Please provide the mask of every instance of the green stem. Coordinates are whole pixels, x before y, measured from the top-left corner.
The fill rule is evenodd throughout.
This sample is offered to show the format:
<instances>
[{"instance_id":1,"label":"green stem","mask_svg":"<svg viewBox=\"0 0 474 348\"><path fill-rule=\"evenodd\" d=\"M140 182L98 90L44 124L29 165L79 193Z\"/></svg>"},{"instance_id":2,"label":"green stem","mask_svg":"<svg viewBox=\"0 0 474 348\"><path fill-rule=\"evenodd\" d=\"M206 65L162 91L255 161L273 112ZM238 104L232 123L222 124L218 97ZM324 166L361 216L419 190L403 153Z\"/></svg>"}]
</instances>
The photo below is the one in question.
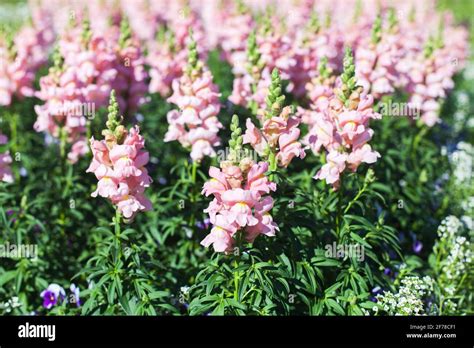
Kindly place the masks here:
<instances>
[{"instance_id":1,"label":"green stem","mask_svg":"<svg viewBox=\"0 0 474 348\"><path fill-rule=\"evenodd\" d=\"M342 202L344 186L344 177L345 176L341 175L340 180L340 186L338 192L338 202L337 207L336 226L336 233L338 240L340 239L341 221L342 215Z\"/></svg>"},{"instance_id":2,"label":"green stem","mask_svg":"<svg viewBox=\"0 0 474 348\"><path fill-rule=\"evenodd\" d=\"M238 271L237 272L238 265L238 261L236 260L238 259L234 260L234 299L237 301L239 301L238 294L240 278L240 275Z\"/></svg>"},{"instance_id":3,"label":"green stem","mask_svg":"<svg viewBox=\"0 0 474 348\"><path fill-rule=\"evenodd\" d=\"M346 214L353 205L360 197L365 191L367 187L367 186L364 182L364 186L359 191L353 200L349 203L347 207L345 208L343 213Z\"/></svg>"},{"instance_id":4,"label":"green stem","mask_svg":"<svg viewBox=\"0 0 474 348\"><path fill-rule=\"evenodd\" d=\"M118 240L120 237L121 229L120 225L121 219L121 215L119 210L117 208L115 211L115 218L113 219L114 223L114 231L115 235L117 238Z\"/></svg>"},{"instance_id":5,"label":"green stem","mask_svg":"<svg viewBox=\"0 0 474 348\"><path fill-rule=\"evenodd\" d=\"M196 183L197 164L194 160L193 162L192 169L192 179L193 189Z\"/></svg>"},{"instance_id":6,"label":"green stem","mask_svg":"<svg viewBox=\"0 0 474 348\"><path fill-rule=\"evenodd\" d=\"M64 162L66 155L66 138L67 134L63 126L60 129L60 156L62 161Z\"/></svg>"},{"instance_id":7,"label":"green stem","mask_svg":"<svg viewBox=\"0 0 474 348\"><path fill-rule=\"evenodd\" d=\"M271 172L276 171L277 167L277 162L275 153L272 150L269 155L269 169ZM269 180L272 181L273 181L274 177L273 179L274 175L272 173L269 177Z\"/></svg>"},{"instance_id":8,"label":"green stem","mask_svg":"<svg viewBox=\"0 0 474 348\"><path fill-rule=\"evenodd\" d=\"M238 252L234 259L234 268L233 272L234 284L234 298L235 300L240 302L239 299L239 289L240 277L240 273L238 270L241 255L241 251L243 242L243 236L241 232L237 232L236 235L236 244Z\"/></svg>"}]
</instances>

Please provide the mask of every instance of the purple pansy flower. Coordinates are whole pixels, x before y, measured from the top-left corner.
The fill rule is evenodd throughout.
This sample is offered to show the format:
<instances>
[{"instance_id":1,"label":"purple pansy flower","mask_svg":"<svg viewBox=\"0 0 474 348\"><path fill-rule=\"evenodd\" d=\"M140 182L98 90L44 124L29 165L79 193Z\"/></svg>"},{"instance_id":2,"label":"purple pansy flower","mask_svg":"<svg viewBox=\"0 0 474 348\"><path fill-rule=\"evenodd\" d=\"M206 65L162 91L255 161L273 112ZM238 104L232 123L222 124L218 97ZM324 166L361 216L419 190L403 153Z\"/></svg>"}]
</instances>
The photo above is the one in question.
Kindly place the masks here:
<instances>
[{"instance_id":1,"label":"purple pansy flower","mask_svg":"<svg viewBox=\"0 0 474 348\"><path fill-rule=\"evenodd\" d=\"M76 287L75 284L71 284L70 289L74 297L74 302L75 302L77 307L79 307L81 306L80 295L80 291L79 287Z\"/></svg>"},{"instance_id":2,"label":"purple pansy flower","mask_svg":"<svg viewBox=\"0 0 474 348\"><path fill-rule=\"evenodd\" d=\"M65 299L66 294L64 289L60 286L54 283L52 283L42 292L40 296L43 298L43 307L47 309L50 309L54 306L61 300L61 301Z\"/></svg>"}]
</instances>

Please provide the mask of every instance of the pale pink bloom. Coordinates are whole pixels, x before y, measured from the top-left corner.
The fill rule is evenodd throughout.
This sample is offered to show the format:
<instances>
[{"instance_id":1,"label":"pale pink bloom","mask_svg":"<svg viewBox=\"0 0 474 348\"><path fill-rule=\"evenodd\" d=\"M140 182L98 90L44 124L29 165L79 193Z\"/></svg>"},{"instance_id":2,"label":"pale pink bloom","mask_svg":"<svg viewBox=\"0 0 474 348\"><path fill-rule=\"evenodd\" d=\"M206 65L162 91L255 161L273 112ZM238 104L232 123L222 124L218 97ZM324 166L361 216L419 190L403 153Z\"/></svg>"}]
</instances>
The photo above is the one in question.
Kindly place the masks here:
<instances>
[{"instance_id":1,"label":"pale pink bloom","mask_svg":"<svg viewBox=\"0 0 474 348\"><path fill-rule=\"evenodd\" d=\"M276 157L280 166L287 167L293 158L296 156L302 159L306 156L304 150L298 139L300 135L300 131L298 128L300 121L299 117L290 116L290 107L285 107L279 116L272 117L263 121L262 129L257 129L250 119L246 119L246 130L243 136L243 143L251 145L258 154L262 155L267 147L276 152Z\"/></svg>"},{"instance_id":2,"label":"pale pink bloom","mask_svg":"<svg viewBox=\"0 0 474 348\"><path fill-rule=\"evenodd\" d=\"M380 156L378 152L372 150L370 144L365 144L358 148L354 149L347 158L347 162L348 166L351 170L356 171L358 166L363 162L370 164L375 163Z\"/></svg>"},{"instance_id":3,"label":"pale pink bloom","mask_svg":"<svg viewBox=\"0 0 474 348\"><path fill-rule=\"evenodd\" d=\"M214 157L216 153L214 148L220 144L220 139L217 134L222 125L219 121L217 117L220 110L219 94L217 86L212 81L212 74L207 69L198 76L191 78L187 75L184 75L179 79L173 81L173 94L168 99L168 101L175 104L179 107L180 111L172 110L168 113L167 117L169 125L168 131L165 136L165 141L177 140L185 147L191 147L191 158L195 161L201 161L204 156Z\"/></svg>"},{"instance_id":4,"label":"pale pink bloom","mask_svg":"<svg viewBox=\"0 0 474 348\"><path fill-rule=\"evenodd\" d=\"M255 225L246 227L246 240L251 243L253 243L255 239L259 234L263 234L270 237L274 236L279 229L277 225L273 220L272 216L269 212L273 207L273 200L271 196L266 196L259 202L254 206L255 212L255 216L259 222Z\"/></svg>"},{"instance_id":5,"label":"pale pink bloom","mask_svg":"<svg viewBox=\"0 0 474 348\"><path fill-rule=\"evenodd\" d=\"M4 47L2 42L0 42L0 105L5 106L9 106L12 102L14 97L21 99L33 96L34 92L33 87L34 77L34 73L28 63L27 57L18 55L12 57L10 52Z\"/></svg>"},{"instance_id":6,"label":"pale pink bloom","mask_svg":"<svg viewBox=\"0 0 474 348\"><path fill-rule=\"evenodd\" d=\"M346 166L347 154L343 153L340 153L336 151L331 151L333 152L329 152L326 158L327 163L323 165L314 178L322 180L322 179L326 180L326 183L333 185L334 189L339 187L339 181L341 173L343 172Z\"/></svg>"},{"instance_id":7,"label":"pale pink bloom","mask_svg":"<svg viewBox=\"0 0 474 348\"><path fill-rule=\"evenodd\" d=\"M213 225L211 233L200 243L207 247L213 244L215 252L228 252L234 244L233 236L238 231L244 231L246 240L252 243L259 234L264 234L268 236L274 236L278 228L269 213L273 206L273 200L268 194L276 189L276 184L270 181L264 174L268 169L268 162L253 163L243 173L241 168L230 163L221 162L221 169L212 166L208 172L212 179L205 183L202 193L208 196L212 194L215 198L211 202L205 212L209 214L210 220Z\"/></svg>"},{"instance_id":8,"label":"pale pink bloom","mask_svg":"<svg viewBox=\"0 0 474 348\"><path fill-rule=\"evenodd\" d=\"M218 33L218 40L222 49L222 58L226 60L231 64L234 75L243 75L247 73L247 70L245 66L246 62L247 39L254 25L254 21L250 13L238 13L236 9L230 10L227 9L223 14L222 26Z\"/></svg>"},{"instance_id":9,"label":"pale pink bloom","mask_svg":"<svg viewBox=\"0 0 474 348\"><path fill-rule=\"evenodd\" d=\"M234 243L233 235L237 232L237 227L233 224L228 222L227 218L219 213L215 219L210 233L200 242L205 247L209 247L211 244L216 252L227 252L231 251Z\"/></svg>"},{"instance_id":10,"label":"pale pink bloom","mask_svg":"<svg viewBox=\"0 0 474 348\"><path fill-rule=\"evenodd\" d=\"M147 211L152 208L151 203L147 197L143 195L145 188L150 187L151 181L145 166L148 162L149 158L148 152L144 151L144 139L139 133L139 128L136 126L125 132L125 137L122 144L112 143L108 146L104 139L100 141L91 138L90 142L93 158L87 172L93 172L98 180L97 190L92 193L93 197L101 196L110 199L120 212L127 219L133 219L137 212L142 211Z\"/></svg>"},{"instance_id":11,"label":"pale pink bloom","mask_svg":"<svg viewBox=\"0 0 474 348\"><path fill-rule=\"evenodd\" d=\"M142 54L139 43L132 39L126 47L122 48L117 45L115 49L116 55L115 64L115 68L117 72L117 76L113 81L112 87L116 92L120 109L127 115L132 114L137 111L138 107L146 102L145 96L148 90L147 81L148 75L145 69L145 60Z\"/></svg>"},{"instance_id":12,"label":"pale pink bloom","mask_svg":"<svg viewBox=\"0 0 474 348\"><path fill-rule=\"evenodd\" d=\"M75 163L82 157L89 152L89 148L87 143L86 138L81 138L78 140L72 145L71 150L68 154L68 159L71 163Z\"/></svg>"},{"instance_id":13,"label":"pale pink bloom","mask_svg":"<svg viewBox=\"0 0 474 348\"><path fill-rule=\"evenodd\" d=\"M45 131L55 137L59 137L59 128L66 130L68 143L72 144L71 150L67 157L73 164L88 151L85 140L86 126L86 117L93 117L96 109L107 106L109 96L117 78L116 55L105 39L101 36L92 33L89 42L84 42L81 35L83 29L79 27L72 27L60 37L59 44L60 51L64 61L62 67L50 70L49 74L40 79L40 90L35 95L46 104L34 106L37 114L37 120L34 126L35 130L39 132Z\"/></svg>"},{"instance_id":14,"label":"pale pink bloom","mask_svg":"<svg viewBox=\"0 0 474 348\"><path fill-rule=\"evenodd\" d=\"M295 156L303 159L305 156L305 152L301 144L298 140L300 135L300 130L297 128L292 128L286 132L281 134L278 140L279 144L279 151L276 156L277 159L280 166L287 167L291 161Z\"/></svg>"},{"instance_id":15,"label":"pale pink bloom","mask_svg":"<svg viewBox=\"0 0 474 348\"><path fill-rule=\"evenodd\" d=\"M276 184L270 181L265 174L268 170L268 162L261 162L257 165L253 165L249 170L247 176L247 181L244 187L246 190L250 190L254 192L258 192L260 194L268 194L272 191L276 191Z\"/></svg>"},{"instance_id":16,"label":"pale pink bloom","mask_svg":"<svg viewBox=\"0 0 474 348\"><path fill-rule=\"evenodd\" d=\"M258 199L258 195L253 191L248 190L244 190L240 188L236 188L225 191L221 196L222 203L228 207L227 214L228 220L232 223L236 222L239 227L252 226L258 223L258 221L253 215L252 209L254 205Z\"/></svg>"},{"instance_id":17,"label":"pale pink bloom","mask_svg":"<svg viewBox=\"0 0 474 348\"><path fill-rule=\"evenodd\" d=\"M267 146L267 142L262 133L253 123L249 117L246 121L246 130L243 136L243 144L250 144L259 155L263 155L264 151Z\"/></svg>"},{"instance_id":18,"label":"pale pink bloom","mask_svg":"<svg viewBox=\"0 0 474 348\"><path fill-rule=\"evenodd\" d=\"M369 41L370 36L364 42L360 44L355 52L355 57L356 75L358 79L358 83L363 87L365 94L369 93L378 99L385 95L393 94L395 90L395 86L400 85L398 73L395 67L398 63L401 54L396 50L396 46L386 41L384 37L379 43L375 44Z\"/></svg>"},{"instance_id":19,"label":"pale pink bloom","mask_svg":"<svg viewBox=\"0 0 474 348\"><path fill-rule=\"evenodd\" d=\"M171 87L174 79L179 78L182 74L187 62L187 51L184 49L179 50L177 53L173 53L171 49L171 43L167 42L150 42L148 55L146 61L150 67L150 71L149 72L151 80L149 86L149 93L158 93L163 97L168 97L172 91Z\"/></svg>"}]
</instances>

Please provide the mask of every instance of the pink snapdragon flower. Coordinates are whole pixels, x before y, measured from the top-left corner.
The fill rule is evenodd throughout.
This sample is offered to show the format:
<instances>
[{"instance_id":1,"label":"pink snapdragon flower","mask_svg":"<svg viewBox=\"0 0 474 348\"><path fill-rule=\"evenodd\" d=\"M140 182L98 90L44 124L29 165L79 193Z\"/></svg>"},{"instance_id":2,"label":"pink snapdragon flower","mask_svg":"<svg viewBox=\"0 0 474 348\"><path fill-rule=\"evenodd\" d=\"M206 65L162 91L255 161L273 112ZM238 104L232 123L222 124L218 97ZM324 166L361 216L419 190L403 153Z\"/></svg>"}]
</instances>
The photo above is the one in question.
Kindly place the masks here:
<instances>
[{"instance_id":1,"label":"pink snapdragon flower","mask_svg":"<svg viewBox=\"0 0 474 348\"><path fill-rule=\"evenodd\" d=\"M229 62L231 64L234 75L244 75L247 73L246 62L246 42L255 24L250 10L243 6L237 5L237 8L229 9L227 8L223 9L223 22L222 29L219 33L218 39L222 50L222 58Z\"/></svg>"},{"instance_id":2,"label":"pink snapdragon flower","mask_svg":"<svg viewBox=\"0 0 474 348\"><path fill-rule=\"evenodd\" d=\"M199 162L206 156L214 157L216 154L214 147L220 145L220 139L218 136L219 129L223 127L217 116L220 110L220 107L218 87L213 83L213 77L211 73L197 57L197 52L195 43L191 43L189 50L189 60L186 73L180 78L173 81L173 94L168 99L168 101L177 105L179 110L171 110L167 116L169 127L165 137L165 142L177 140L185 147L191 147L191 158L195 161Z\"/></svg>"},{"instance_id":3,"label":"pink snapdragon flower","mask_svg":"<svg viewBox=\"0 0 474 348\"><path fill-rule=\"evenodd\" d=\"M34 92L33 87L34 77L34 73L29 64L28 57L24 55L13 54L6 40L0 37L0 105L5 106L9 106L15 96L20 99L33 96Z\"/></svg>"},{"instance_id":4,"label":"pink snapdragon flower","mask_svg":"<svg viewBox=\"0 0 474 348\"><path fill-rule=\"evenodd\" d=\"M247 241L252 243L258 235L263 234L269 236L274 236L275 232L279 230L269 213L273 206L273 199L268 194L276 189L276 184L269 181L265 174L268 169L268 163L264 162L256 163L247 161L246 166L225 162L221 162L221 169L212 166L208 172L212 179L204 184L202 193L208 196L213 195L214 199L205 211L209 214L213 227L209 235L200 243L207 248L212 244L216 252L227 252L231 251L235 243L234 235L239 231L243 232Z\"/></svg>"},{"instance_id":5,"label":"pink snapdragon flower","mask_svg":"<svg viewBox=\"0 0 474 348\"><path fill-rule=\"evenodd\" d=\"M149 160L149 154L144 149L145 142L139 131L139 127L135 126L128 131L117 122L118 106L113 93L111 99L111 106L109 110L109 119L107 123L110 128L104 131L105 140L96 140L92 137L90 142L93 158L87 172L93 172L98 180L97 189L92 193L92 197L100 196L108 199L113 203L124 218L129 220L133 219L138 212L151 210L152 206L151 202L144 194L145 189L151 185L151 179L145 167Z\"/></svg>"},{"instance_id":6,"label":"pink snapdragon flower","mask_svg":"<svg viewBox=\"0 0 474 348\"><path fill-rule=\"evenodd\" d=\"M397 45L390 41L382 31L382 22L381 17L377 17L372 28L372 37L367 37L360 42L355 51L355 57L356 75L359 84L363 87L363 91L367 94L369 93L378 99L385 95L394 94L396 85L400 85L398 73L396 67L402 54L397 49Z\"/></svg>"},{"instance_id":7,"label":"pink snapdragon flower","mask_svg":"<svg viewBox=\"0 0 474 348\"><path fill-rule=\"evenodd\" d=\"M0 153L0 181L3 181L8 183L12 183L13 181L13 177L12 172L10 166L12 162L12 159L8 150L7 152ZM8 140L8 138L4 135L0 133L0 146L7 144Z\"/></svg>"},{"instance_id":8,"label":"pink snapdragon flower","mask_svg":"<svg viewBox=\"0 0 474 348\"><path fill-rule=\"evenodd\" d=\"M419 53L412 66L409 82L406 89L410 95L409 103L415 110L413 111L420 114L422 122L430 128L439 122L439 114L442 99L447 96L447 92L455 86L452 78L455 72L455 67L450 60L447 51L441 48L431 47L436 44L429 40L425 51Z\"/></svg>"},{"instance_id":9,"label":"pink snapdragon flower","mask_svg":"<svg viewBox=\"0 0 474 348\"><path fill-rule=\"evenodd\" d=\"M150 67L150 71L149 72L151 80L149 86L149 93L158 93L163 97L168 97L172 90L172 81L180 77L181 77L186 66L187 60L187 50L178 48L174 45L172 39L173 37L167 31L166 37L161 40L156 40L149 43L148 50L148 55L146 61Z\"/></svg>"},{"instance_id":10,"label":"pink snapdragon flower","mask_svg":"<svg viewBox=\"0 0 474 348\"><path fill-rule=\"evenodd\" d=\"M45 76L40 79L40 85L41 89L37 92L36 96L45 102L45 104L35 106L35 111L37 115L37 119L34 125L34 129L38 132L46 132L57 138L61 138L61 131L65 133L66 139L68 143L73 144L73 152L68 155L69 159L73 161L85 154L87 150L82 147L74 145L77 142L83 142L86 129L86 118L82 111L84 98L81 88L83 84L80 80L76 67L59 67L60 63L56 63L55 67L50 69L49 75Z\"/></svg>"},{"instance_id":11,"label":"pink snapdragon flower","mask_svg":"<svg viewBox=\"0 0 474 348\"><path fill-rule=\"evenodd\" d=\"M34 74L41 67L47 64L49 51L54 41L55 35L50 26L40 20L32 25L24 25L15 37L14 41L16 49L18 55L26 58L29 68Z\"/></svg>"},{"instance_id":12,"label":"pink snapdragon flower","mask_svg":"<svg viewBox=\"0 0 474 348\"><path fill-rule=\"evenodd\" d=\"M38 98L44 101L44 105L36 105L37 120L33 126L37 132L46 132L57 138L61 136L61 130L66 133L66 140L72 146L67 159L74 164L79 158L88 152L87 142L85 138L87 117L93 117L96 109L107 105L108 97L117 78L117 71L115 67L115 55L103 37L92 32L86 20L84 27L72 27L59 40L59 49L55 54L55 67L50 70L49 74L40 79L40 90L35 94Z\"/></svg>"},{"instance_id":13,"label":"pink snapdragon flower","mask_svg":"<svg viewBox=\"0 0 474 348\"><path fill-rule=\"evenodd\" d=\"M231 131L230 152L227 160L220 162L220 168L214 167L209 168L209 175L211 179L204 184L202 192L205 196L214 196L205 212L209 214L210 221L213 226L209 235L200 243L207 248L212 244L216 252L230 252L235 244L237 233L241 233L247 242L253 243L256 237L261 234L272 236L279 230L270 213L274 203L270 193L276 190L276 184L265 175L270 165L266 162L256 163L248 157L248 152L244 151L242 147L243 142L242 133L237 115L234 115L230 126Z\"/></svg>"},{"instance_id":14,"label":"pink snapdragon flower","mask_svg":"<svg viewBox=\"0 0 474 348\"><path fill-rule=\"evenodd\" d=\"M135 113L140 105L144 104L147 100L145 96L148 90L147 80L148 74L145 69L145 59L142 52L140 43L133 37L127 20L122 19L120 31L120 36L118 41L114 48L115 54L115 67L117 75L113 82L112 88L116 91L118 102L125 115L129 115Z\"/></svg>"},{"instance_id":15,"label":"pink snapdragon flower","mask_svg":"<svg viewBox=\"0 0 474 348\"><path fill-rule=\"evenodd\" d=\"M281 81L278 71L275 69L272 74L272 80L267 99L268 110L259 110L261 124L261 128L257 128L250 119L246 119L246 130L243 136L243 144L250 144L255 151L261 156L267 157L273 154L276 160L275 164L286 168L294 157L305 158L305 153L301 143L299 142L300 130L298 127L301 121L299 117L292 115L293 112L291 107L282 107L282 102L285 98L281 94ZM273 170L277 168L270 168Z\"/></svg>"},{"instance_id":16,"label":"pink snapdragon flower","mask_svg":"<svg viewBox=\"0 0 474 348\"><path fill-rule=\"evenodd\" d=\"M380 119L381 115L375 112L373 108L373 97L362 92L362 88L355 85L355 72L350 49L347 49L344 61L344 70L341 80L337 80L334 92L329 98L329 106L325 108L316 110L316 117L309 132L308 141L313 151L317 153L323 148L327 151L326 162L314 177L316 179L323 179L336 190L340 184L340 177L346 168L355 172L361 163L375 163L380 154L372 149L368 143L372 137L374 131L368 126L371 119ZM327 101L323 100L325 106Z\"/></svg>"}]
</instances>

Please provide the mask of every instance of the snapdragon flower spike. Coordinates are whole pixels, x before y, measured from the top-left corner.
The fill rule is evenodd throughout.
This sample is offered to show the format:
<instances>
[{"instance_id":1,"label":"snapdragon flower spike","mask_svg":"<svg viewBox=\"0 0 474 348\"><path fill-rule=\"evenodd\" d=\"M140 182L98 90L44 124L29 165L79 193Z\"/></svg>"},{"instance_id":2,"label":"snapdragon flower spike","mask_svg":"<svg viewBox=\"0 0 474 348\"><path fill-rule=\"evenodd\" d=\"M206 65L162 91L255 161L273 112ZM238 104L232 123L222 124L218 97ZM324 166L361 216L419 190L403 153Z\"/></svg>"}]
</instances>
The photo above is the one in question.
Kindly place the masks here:
<instances>
[{"instance_id":1,"label":"snapdragon flower spike","mask_svg":"<svg viewBox=\"0 0 474 348\"><path fill-rule=\"evenodd\" d=\"M164 139L166 142L177 140L186 148L191 147L191 159L196 162L200 162L205 156L216 157L215 147L221 144L218 135L218 131L223 127L217 117L221 107L219 99L220 96L217 85L213 84L213 78L212 74L199 58L196 43L193 39L188 47L188 64L182 77L173 81L173 94L168 98L168 102L176 104L180 110L171 110L167 115L169 127Z\"/></svg>"},{"instance_id":2,"label":"snapdragon flower spike","mask_svg":"<svg viewBox=\"0 0 474 348\"><path fill-rule=\"evenodd\" d=\"M301 121L299 117L294 116L293 108L288 106L284 107L284 103L285 97L282 93L281 79L278 70L274 69L272 73L272 80L266 100L266 106L265 110L260 110L259 115L262 127L260 129L255 126L249 117L246 121L246 131L243 137L243 143L251 145L258 154L270 162L271 166L270 170L275 170L278 165L286 168L294 157L305 158L305 153L298 139L300 135L300 130L298 127Z\"/></svg>"},{"instance_id":3,"label":"snapdragon flower spike","mask_svg":"<svg viewBox=\"0 0 474 348\"><path fill-rule=\"evenodd\" d=\"M255 24L249 8L240 0L234 7L229 10L229 6L225 6L222 11L222 16L224 17L221 30L218 35L218 40L222 49L222 58L229 62L232 67L232 71L234 75L239 76L246 74L246 60L247 62L246 51L247 48L246 43L250 35Z\"/></svg>"},{"instance_id":4,"label":"snapdragon flower spike","mask_svg":"<svg viewBox=\"0 0 474 348\"><path fill-rule=\"evenodd\" d=\"M343 42L343 37L335 28L325 27L321 24L317 12L313 11L305 24L305 29L296 32L292 47L291 55L296 62L289 71L289 76L290 83L287 90L298 97L303 97L307 91L307 84L317 77L318 67L324 59L328 68L334 70L339 68L342 60Z\"/></svg>"},{"instance_id":5,"label":"snapdragon flower spike","mask_svg":"<svg viewBox=\"0 0 474 348\"><path fill-rule=\"evenodd\" d=\"M269 212L273 207L273 200L269 193L276 190L276 184L270 181L265 174L269 167L267 162L256 163L248 157L240 158L243 140L241 135L242 131L238 124L238 117L234 114L231 126L232 133L230 145L230 155L229 160L220 162L220 168L212 167L208 171L212 179L205 183L202 191L203 195L215 197L205 212L209 214L210 221L213 226L210 233L201 243L205 247L213 246L216 252L230 252L234 246L237 233L243 233L246 241L252 243L259 234L274 236L279 229Z\"/></svg>"},{"instance_id":6,"label":"snapdragon flower spike","mask_svg":"<svg viewBox=\"0 0 474 348\"><path fill-rule=\"evenodd\" d=\"M396 66L403 53L398 48L382 31L382 20L381 16L377 16L374 22L371 33L370 42L368 37L360 43L355 50L356 74L359 84L363 87L364 92L372 94L374 98L378 99L385 95L393 94L396 86L400 84L399 77Z\"/></svg>"},{"instance_id":7,"label":"snapdragon flower spike","mask_svg":"<svg viewBox=\"0 0 474 348\"><path fill-rule=\"evenodd\" d=\"M431 36L426 43L424 50L420 52L412 64L412 68L410 71L410 79L406 89L410 95L409 103L415 110L414 114L420 114L421 118L421 122L430 127L439 122L439 115L442 99L446 97L448 91L455 87L452 78L455 72L454 64L452 64L449 51L445 49L443 41L438 41Z\"/></svg>"},{"instance_id":8,"label":"snapdragon flower spike","mask_svg":"<svg viewBox=\"0 0 474 348\"><path fill-rule=\"evenodd\" d=\"M133 37L131 28L127 19L123 18L121 22L119 39L115 47L115 52L116 56L115 63L115 67L117 74L112 87L116 92L118 102L125 115L130 115L137 111L138 107L146 102L145 94L147 93L148 87L146 82L148 75L145 69L145 59L142 53L139 42Z\"/></svg>"},{"instance_id":9,"label":"snapdragon flower spike","mask_svg":"<svg viewBox=\"0 0 474 348\"><path fill-rule=\"evenodd\" d=\"M162 29L157 34L157 38L148 44L148 54L146 60L150 68L149 74L151 79L149 87L149 93L158 93L165 98L170 96L173 81L182 75L187 63L187 51L178 47L175 43L173 32L169 30Z\"/></svg>"},{"instance_id":10,"label":"snapdragon flower spike","mask_svg":"<svg viewBox=\"0 0 474 348\"><path fill-rule=\"evenodd\" d=\"M305 109L302 107L298 106L298 114L301 118L302 122L307 125L309 130L307 135L303 138L303 144L309 147L315 154L319 153L322 143L320 138L318 142L316 136L325 125L322 121L326 118L325 113L328 112L330 100L334 97L334 90L336 80L331 68L328 67L328 59L324 57L319 61L318 75L306 84L307 95L310 102L310 109Z\"/></svg>"},{"instance_id":11,"label":"snapdragon flower spike","mask_svg":"<svg viewBox=\"0 0 474 348\"><path fill-rule=\"evenodd\" d=\"M92 137L90 142L93 158L87 172L93 172L99 181L96 190L90 195L94 197L101 196L110 200L125 219L132 220L138 212L151 210L152 206L151 202L144 194L145 189L150 186L152 181L145 166L149 160L149 154L144 149L145 140L139 133L139 127L136 126L127 131L121 123L122 118L118 117L119 109L114 90L111 94L110 101L107 128L102 133L105 140L96 140Z\"/></svg>"},{"instance_id":12,"label":"snapdragon flower spike","mask_svg":"<svg viewBox=\"0 0 474 348\"><path fill-rule=\"evenodd\" d=\"M251 109L255 115L259 107L264 107L266 94L271 81L270 75L265 67L265 65L258 47L256 33L257 32L251 31L248 37L247 44L245 70L241 72L234 78L232 94L229 96L229 100L236 105L240 105Z\"/></svg>"},{"instance_id":13,"label":"snapdragon flower spike","mask_svg":"<svg viewBox=\"0 0 474 348\"><path fill-rule=\"evenodd\" d=\"M10 155L9 151L6 151L2 153L0 151L0 181L10 183L14 182L12 172L10 166L12 162L12 159ZM8 140L7 136L4 135L0 133L0 146L5 145L7 144Z\"/></svg>"},{"instance_id":14,"label":"snapdragon flower spike","mask_svg":"<svg viewBox=\"0 0 474 348\"><path fill-rule=\"evenodd\" d=\"M37 115L37 119L34 125L35 132L45 132L58 139L61 137L61 131L65 134L67 143L72 144L71 150L68 155L68 159L73 163L77 161L79 157L87 153L87 145L85 137L87 120L82 111L85 100L84 95L84 83L80 77L82 72L77 66L71 65L66 65L64 58L57 47L53 56L54 66L50 69L48 74L40 79L40 90L36 93L36 97L46 102L42 105L35 105L34 109Z\"/></svg>"},{"instance_id":15,"label":"snapdragon flower spike","mask_svg":"<svg viewBox=\"0 0 474 348\"><path fill-rule=\"evenodd\" d=\"M14 97L21 99L33 96L34 92L33 86L34 78L34 72L31 68L27 55L15 51L13 33L9 32L0 32L0 106L9 106L12 102Z\"/></svg>"},{"instance_id":16,"label":"snapdragon flower spike","mask_svg":"<svg viewBox=\"0 0 474 348\"><path fill-rule=\"evenodd\" d=\"M364 94L362 88L356 84L355 69L352 56L352 51L348 48L345 53L344 64L344 70L339 81L336 82L336 87L333 94L329 100L329 107L321 113L310 133L309 141L313 149L318 152L322 146L327 151L326 162L314 177L316 179L325 179L327 183L332 185L335 190L340 186L340 177L346 169L355 172L361 163L375 163L380 154L374 151L368 143L373 134L373 130L369 127L369 120L374 119L380 119L381 115L375 112L373 108L373 96Z\"/></svg>"}]
</instances>

